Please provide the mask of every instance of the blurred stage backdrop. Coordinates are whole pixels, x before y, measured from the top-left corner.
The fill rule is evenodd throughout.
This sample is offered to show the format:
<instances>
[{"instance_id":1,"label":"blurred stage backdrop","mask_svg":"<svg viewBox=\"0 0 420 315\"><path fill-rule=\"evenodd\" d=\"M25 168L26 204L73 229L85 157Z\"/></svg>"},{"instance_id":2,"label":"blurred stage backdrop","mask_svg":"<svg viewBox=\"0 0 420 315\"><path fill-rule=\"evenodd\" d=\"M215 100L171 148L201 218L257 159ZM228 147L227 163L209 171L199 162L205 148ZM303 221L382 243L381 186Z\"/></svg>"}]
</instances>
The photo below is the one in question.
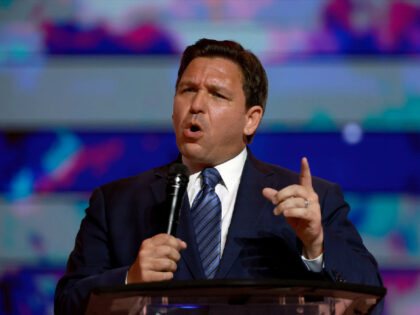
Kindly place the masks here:
<instances>
[{"instance_id":1,"label":"blurred stage backdrop","mask_svg":"<svg viewBox=\"0 0 420 315\"><path fill-rule=\"evenodd\" d=\"M121 177L130 176L172 160L177 154L170 117L179 57L185 47L202 37L236 40L256 53L266 67L270 85L267 111L260 129L251 148L261 159L299 171L301 156L308 156L313 174L341 184L352 209L350 217L361 233L366 245L379 261L384 283L388 289L385 314L420 314L420 2L391 0L201 0L142 0L105 1L101 0L0 0L0 314L52 314L54 289L58 278L62 275L90 194L94 187Z\"/></svg>"}]
</instances>

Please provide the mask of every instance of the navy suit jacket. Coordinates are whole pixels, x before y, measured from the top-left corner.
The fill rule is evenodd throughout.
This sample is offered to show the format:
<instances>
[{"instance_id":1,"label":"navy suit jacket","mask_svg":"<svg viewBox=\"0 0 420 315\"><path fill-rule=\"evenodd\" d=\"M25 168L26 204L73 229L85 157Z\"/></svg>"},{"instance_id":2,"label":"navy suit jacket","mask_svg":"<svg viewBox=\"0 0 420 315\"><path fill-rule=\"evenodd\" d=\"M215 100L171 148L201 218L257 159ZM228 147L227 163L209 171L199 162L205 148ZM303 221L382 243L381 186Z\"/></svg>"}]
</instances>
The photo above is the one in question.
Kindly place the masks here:
<instances>
[{"instance_id":1,"label":"navy suit jacket","mask_svg":"<svg viewBox=\"0 0 420 315\"><path fill-rule=\"evenodd\" d=\"M262 196L262 189L269 186L278 190L293 184L299 184L299 175L286 169L259 161L248 151L234 209L233 215L221 261L215 278L282 278L297 279L326 278L332 281L381 286L382 282L375 259L365 248L357 231L347 217L349 206L344 200L341 189L338 185L313 177L313 187L318 195L322 213L322 223L324 231L324 267L321 273L310 273L300 258L302 246L293 229L288 225L283 216L273 216L273 204ZM136 176L119 180L97 188L92 195L90 202L76 239L75 247L68 260L66 273L57 285L55 297L55 312L73 314L81 312L85 309L91 289L99 286L124 284L127 271L135 260L142 241L166 230L168 215L165 204L166 194L166 181L169 165L165 165L145 172ZM181 259L178 263L178 268L174 275L174 279L205 279L204 273L201 265L189 212L189 204L186 196L183 203L177 236L186 242L188 246L186 250L181 252Z\"/></svg>"}]
</instances>

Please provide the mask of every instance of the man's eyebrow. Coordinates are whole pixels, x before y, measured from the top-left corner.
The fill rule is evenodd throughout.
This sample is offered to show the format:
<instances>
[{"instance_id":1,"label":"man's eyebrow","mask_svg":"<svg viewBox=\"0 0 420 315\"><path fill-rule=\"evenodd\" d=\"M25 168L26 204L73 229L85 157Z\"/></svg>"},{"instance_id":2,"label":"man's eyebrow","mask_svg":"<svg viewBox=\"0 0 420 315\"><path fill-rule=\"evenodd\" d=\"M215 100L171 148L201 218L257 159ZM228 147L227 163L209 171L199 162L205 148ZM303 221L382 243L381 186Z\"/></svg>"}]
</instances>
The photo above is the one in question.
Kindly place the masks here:
<instances>
[{"instance_id":1,"label":"man's eyebrow","mask_svg":"<svg viewBox=\"0 0 420 315\"><path fill-rule=\"evenodd\" d=\"M209 84L205 87L210 91L215 92L219 92L224 95L231 98L232 94L231 90L220 85L214 84ZM182 81L178 84L178 88L189 87L193 87L197 86L197 83L193 81L189 80L184 80L186 81Z\"/></svg>"},{"instance_id":2,"label":"man's eyebrow","mask_svg":"<svg viewBox=\"0 0 420 315\"><path fill-rule=\"evenodd\" d=\"M178 86L194 86L197 84L195 83L194 82L190 80L185 80L187 81L183 81L179 82Z\"/></svg>"}]
</instances>

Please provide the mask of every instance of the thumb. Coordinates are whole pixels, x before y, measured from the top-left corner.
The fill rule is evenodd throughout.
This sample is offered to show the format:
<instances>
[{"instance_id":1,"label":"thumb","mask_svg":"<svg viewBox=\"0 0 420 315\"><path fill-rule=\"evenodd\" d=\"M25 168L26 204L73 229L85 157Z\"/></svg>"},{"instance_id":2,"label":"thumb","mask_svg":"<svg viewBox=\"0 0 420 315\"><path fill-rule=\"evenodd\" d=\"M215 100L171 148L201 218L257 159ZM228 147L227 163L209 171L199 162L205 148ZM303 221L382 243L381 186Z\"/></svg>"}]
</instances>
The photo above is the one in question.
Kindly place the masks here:
<instances>
[{"instance_id":1,"label":"thumb","mask_svg":"<svg viewBox=\"0 0 420 315\"><path fill-rule=\"evenodd\" d=\"M182 240L178 238L177 237L178 245L178 249L179 251L184 250L188 247L187 246L186 242L185 242Z\"/></svg>"},{"instance_id":2,"label":"thumb","mask_svg":"<svg viewBox=\"0 0 420 315\"><path fill-rule=\"evenodd\" d=\"M300 180L299 179L300 185L301 185L308 188L312 188L312 179L311 175L308 161L306 157L303 157L301 161L301 165Z\"/></svg>"},{"instance_id":3,"label":"thumb","mask_svg":"<svg viewBox=\"0 0 420 315\"><path fill-rule=\"evenodd\" d=\"M263 196L274 204L276 204L275 199L275 197L278 191L272 188L267 187L265 188L264 188L262 192Z\"/></svg>"}]
</instances>

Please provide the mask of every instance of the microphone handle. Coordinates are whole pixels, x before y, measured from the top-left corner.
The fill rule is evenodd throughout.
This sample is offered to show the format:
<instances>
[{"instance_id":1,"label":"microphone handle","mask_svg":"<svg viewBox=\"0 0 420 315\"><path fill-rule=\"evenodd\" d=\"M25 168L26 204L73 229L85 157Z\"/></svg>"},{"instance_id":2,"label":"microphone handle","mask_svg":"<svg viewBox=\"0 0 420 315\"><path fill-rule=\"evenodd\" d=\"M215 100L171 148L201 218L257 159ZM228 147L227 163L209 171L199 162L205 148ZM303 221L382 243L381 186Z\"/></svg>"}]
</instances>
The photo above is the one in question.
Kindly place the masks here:
<instances>
[{"instance_id":1,"label":"microphone handle","mask_svg":"<svg viewBox=\"0 0 420 315\"><path fill-rule=\"evenodd\" d=\"M180 207L180 198L184 197L180 195L180 191L181 185L178 184L180 183L176 183L172 186L173 188L173 192L171 195L171 199L170 210L168 226L167 233L173 236L176 236L176 231L179 219Z\"/></svg>"}]
</instances>

